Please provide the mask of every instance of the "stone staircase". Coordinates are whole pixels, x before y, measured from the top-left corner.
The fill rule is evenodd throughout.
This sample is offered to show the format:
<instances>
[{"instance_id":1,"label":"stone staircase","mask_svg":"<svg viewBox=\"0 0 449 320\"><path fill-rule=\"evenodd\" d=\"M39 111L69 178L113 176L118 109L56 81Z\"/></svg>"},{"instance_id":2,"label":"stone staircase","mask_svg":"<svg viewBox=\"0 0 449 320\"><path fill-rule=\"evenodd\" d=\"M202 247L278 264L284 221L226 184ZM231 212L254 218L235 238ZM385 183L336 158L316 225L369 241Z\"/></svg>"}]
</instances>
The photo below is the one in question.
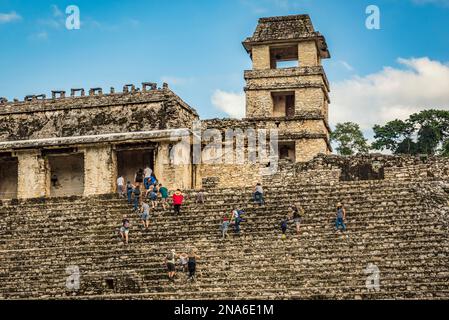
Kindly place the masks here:
<instances>
[{"instance_id":1,"label":"stone staircase","mask_svg":"<svg viewBox=\"0 0 449 320\"><path fill-rule=\"evenodd\" d=\"M152 212L150 231L141 230L138 216L124 200L109 196L93 198L66 198L47 200L33 200L14 203L4 202L0 208L0 298L7 299L246 299L449 299L449 285L448 198L439 181L424 180L378 181L367 181L321 184L307 184L283 177L265 186L266 207L251 204L251 189L208 189L206 204L195 204L193 192L188 193L181 217L174 216L171 211L156 210ZM197 282L188 282L185 274L179 272L174 284L167 280L163 259L172 248L183 253L190 247L196 247L201 257L198 261ZM287 240L280 240L280 220L288 211L288 204L300 201L307 212L298 238L292 224L289 228ZM223 242L219 229L222 216L235 207L246 209L246 221L242 225L242 234L238 236L229 231L231 237ZM334 208L337 201L344 202L348 211L347 232L343 234L334 232ZM117 235L123 214L128 214L131 219L130 246L124 246ZM367 267L372 264L380 270L380 290L369 290L365 284L370 273ZM66 288L66 279L71 275L65 271L71 265L79 268L80 289L73 291Z\"/></svg>"}]
</instances>

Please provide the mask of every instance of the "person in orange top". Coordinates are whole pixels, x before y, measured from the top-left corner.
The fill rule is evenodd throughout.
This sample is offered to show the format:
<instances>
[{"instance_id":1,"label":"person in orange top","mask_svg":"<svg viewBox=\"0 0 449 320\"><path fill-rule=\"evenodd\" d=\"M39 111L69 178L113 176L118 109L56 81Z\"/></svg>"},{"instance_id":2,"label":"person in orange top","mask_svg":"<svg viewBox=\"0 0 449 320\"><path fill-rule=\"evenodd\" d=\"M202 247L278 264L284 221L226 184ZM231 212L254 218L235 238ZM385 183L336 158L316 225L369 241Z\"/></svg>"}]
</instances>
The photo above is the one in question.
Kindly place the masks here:
<instances>
[{"instance_id":1,"label":"person in orange top","mask_svg":"<svg viewBox=\"0 0 449 320\"><path fill-rule=\"evenodd\" d=\"M172 197L173 201L174 209L175 214L179 215L180 213L182 202L183 204L184 197L180 189L177 189L175 193L174 193Z\"/></svg>"}]
</instances>

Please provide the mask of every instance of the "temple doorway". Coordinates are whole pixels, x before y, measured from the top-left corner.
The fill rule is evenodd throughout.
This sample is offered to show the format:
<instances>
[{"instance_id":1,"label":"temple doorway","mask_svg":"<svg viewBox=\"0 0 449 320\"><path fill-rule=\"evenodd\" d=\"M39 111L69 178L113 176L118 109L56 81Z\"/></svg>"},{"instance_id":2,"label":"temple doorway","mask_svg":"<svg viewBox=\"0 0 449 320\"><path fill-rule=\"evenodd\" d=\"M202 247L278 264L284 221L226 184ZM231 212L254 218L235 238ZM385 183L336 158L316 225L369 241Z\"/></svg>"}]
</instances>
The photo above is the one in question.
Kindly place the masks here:
<instances>
[{"instance_id":1,"label":"temple doorway","mask_svg":"<svg viewBox=\"0 0 449 320\"><path fill-rule=\"evenodd\" d=\"M18 181L18 158L12 157L9 153L4 155L0 154L0 199L17 199Z\"/></svg>"},{"instance_id":2,"label":"temple doorway","mask_svg":"<svg viewBox=\"0 0 449 320\"><path fill-rule=\"evenodd\" d=\"M134 184L135 173L140 169L144 169L148 167L154 171L154 146L142 146L136 145L134 146L117 146L116 152L117 158L117 165L118 175L124 177L125 183L129 181Z\"/></svg>"},{"instance_id":3,"label":"temple doorway","mask_svg":"<svg viewBox=\"0 0 449 320\"><path fill-rule=\"evenodd\" d=\"M47 155L48 164L50 171L50 197L82 196L84 192L84 154L80 153L72 154L51 154Z\"/></svg>"}]
</instances>

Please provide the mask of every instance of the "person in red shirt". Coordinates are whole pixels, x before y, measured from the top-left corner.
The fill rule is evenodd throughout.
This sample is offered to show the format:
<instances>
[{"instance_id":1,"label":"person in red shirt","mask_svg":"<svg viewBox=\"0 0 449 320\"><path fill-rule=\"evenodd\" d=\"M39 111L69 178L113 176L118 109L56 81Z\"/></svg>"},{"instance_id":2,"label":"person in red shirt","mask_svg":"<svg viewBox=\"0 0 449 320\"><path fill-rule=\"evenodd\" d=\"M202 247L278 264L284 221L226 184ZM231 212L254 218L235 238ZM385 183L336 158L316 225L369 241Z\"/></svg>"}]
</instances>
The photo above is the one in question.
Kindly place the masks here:
<instances>
[{"instance_id":1,"label":"person in red shirt","mask_svg":"<svg viewBox=\"0 0 449 320\"><path fill-rule=\"evenodd\" d=\"M177 189L175 193L174 193L172 197L173 199L174 210L175 214L180 214L181 205L182 205L184 198L183 194L182 194L181 190Z\"/></svg>"}]
</instances>

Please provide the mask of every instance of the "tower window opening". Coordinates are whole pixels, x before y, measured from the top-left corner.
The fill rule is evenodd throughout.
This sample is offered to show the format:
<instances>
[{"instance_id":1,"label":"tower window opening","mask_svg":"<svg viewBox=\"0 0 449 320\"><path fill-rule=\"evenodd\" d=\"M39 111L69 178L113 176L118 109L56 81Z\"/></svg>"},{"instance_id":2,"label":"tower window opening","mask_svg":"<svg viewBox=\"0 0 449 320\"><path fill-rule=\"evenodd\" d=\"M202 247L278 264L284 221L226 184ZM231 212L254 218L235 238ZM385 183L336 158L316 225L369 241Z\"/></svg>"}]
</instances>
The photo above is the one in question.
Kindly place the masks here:
<instances>
[{"instance_id":1,"label":"tower window opening","mask_svg":"<svg viewBox=\"0 0 449 320\"><path fill-rule=\"evenodd\" d=\"M270 55L271 69L297 68L299 65L298 46L297 45L293 46L281 47L270 48Z\"/></svg>"},{"instance_id":2,"label":"tower window opening","mask_svg":"<svg viewBox=\"0 0 449 320\"><path fill-rule=\"evenodd\" d=\"M293 117L295 114L295 92L277 92L272 94L273 108L273 117Z\"/></svg>"}]
</instances>

